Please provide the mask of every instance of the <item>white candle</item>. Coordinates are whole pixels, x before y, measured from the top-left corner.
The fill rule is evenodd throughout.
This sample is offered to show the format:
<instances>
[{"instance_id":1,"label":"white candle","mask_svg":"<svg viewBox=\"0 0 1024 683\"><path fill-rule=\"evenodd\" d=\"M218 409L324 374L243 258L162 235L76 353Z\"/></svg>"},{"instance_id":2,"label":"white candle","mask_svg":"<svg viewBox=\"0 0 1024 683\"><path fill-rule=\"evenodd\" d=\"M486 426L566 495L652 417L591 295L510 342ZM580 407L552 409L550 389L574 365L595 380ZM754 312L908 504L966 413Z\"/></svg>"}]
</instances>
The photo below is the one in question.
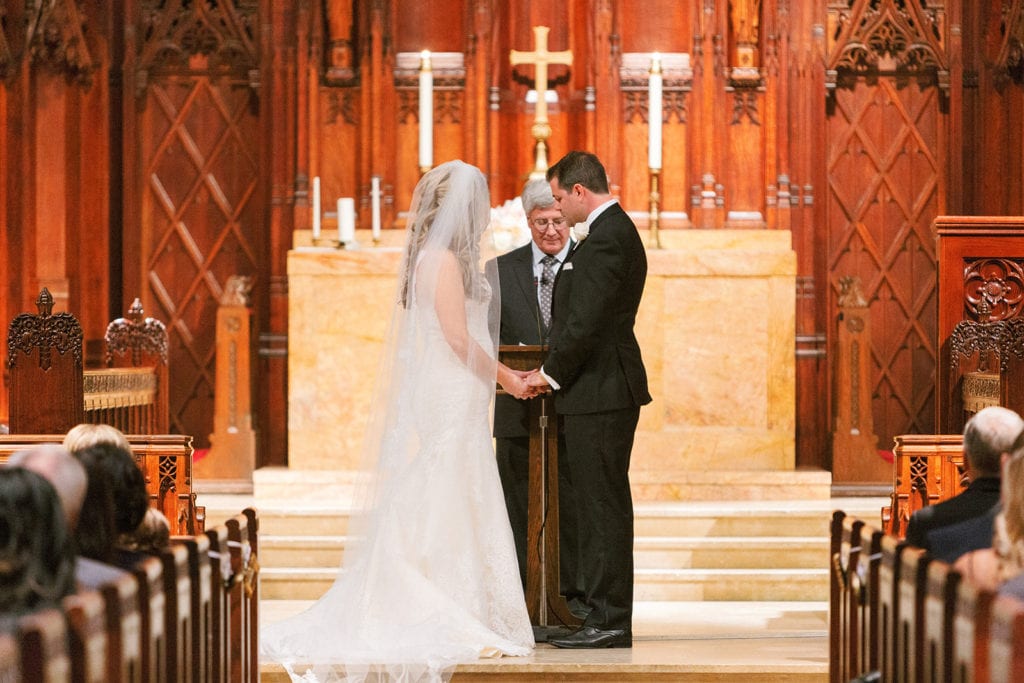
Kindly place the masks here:
<instances>
[{"instance_id":1,"label":"white candle","mask_svg":"<svg viewBox=\"0 0 1024 683\"><path fill-rule=\"evenodd\" d=\"M662 99L663 79L659 53L653 53L649 81L649 106L648 110L649 128L648 163L650 169L661 169L662 165Z\"/></svg>"},{"instance_id":2,"label":"white candle","mask_svg":"<svg viewBox=\"0 0 1024 683\"><path fill-rule=\"evenodd\" d=\"M433 77L429 49L421 52L421 67L419 75L419 166L424 169L433 167Z\"/></svg>"},{"instance_id":3,"label":"white candle","mask_svg":"<svg viewBox=\"0 0 1024 683\"><path fill-rule=\"evenodd\" d=\"M321 235L321 207L320 184L320 178L317 176L313 178L312 199L312 235L313 239L319 239Z\"/></svg>"},{"instance_id":4,"label":"white candle","mask_svg":"<svg viewBox=\"0 0 1024 683\"><path fill-rule=\"evenodd\" d=\"M381 233L381 206L380 177L375 175L371 179L371 217L372 237L375 242L379 241Z\"/></svg>"},{"instance_id":5,"label":"white candle","mask_svg":"<svg viewBox=\"0 0 1024 683\"><path fill-rule=\"evenodd\" d=\"M355 237L355 223L354 198L338 198L337 203L339 241L343 243L349 243L354 241Z\"/></svg>"}]
</instances>

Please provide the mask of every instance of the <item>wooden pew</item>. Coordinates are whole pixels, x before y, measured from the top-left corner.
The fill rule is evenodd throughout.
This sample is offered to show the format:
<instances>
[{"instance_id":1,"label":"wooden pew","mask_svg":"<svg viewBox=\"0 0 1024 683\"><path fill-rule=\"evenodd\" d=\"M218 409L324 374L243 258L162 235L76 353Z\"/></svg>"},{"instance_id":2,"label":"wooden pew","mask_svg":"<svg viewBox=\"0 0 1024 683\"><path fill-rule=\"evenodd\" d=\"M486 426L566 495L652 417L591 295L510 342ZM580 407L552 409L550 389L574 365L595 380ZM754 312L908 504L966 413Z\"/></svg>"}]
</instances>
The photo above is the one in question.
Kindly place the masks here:
<instances>
[{"instance_id":1,"label":"wooden pew","mask_svg":"<svg viewBox=\"0 0 1024 683\"><path fill-rule=\"evenodd\" d=\"M210 542L206 535L174 537L172 542L181 546L186 551L189 580L191 588L189 596L192 622L191 637L190 675L192 680L198 682L209 681L213 679L211 664L212 626L212 600L211 563L209 558Z\"/></svg>"},{"instance_id":2,"label":"wooden pew","mask_svg":"<svg viewBox=\"0 0 1024 683\"><path fill-rule=\"evenodd\" d=\"M956 590L956 603L954 613L954 636L956 644L953 653L953 666L949 678L954 683L986 683L990 680L989 661L989 649L992 606L995 596L993 592L985 590L966 580L960 580Z\"/></svg>"},{"instance_id":3,"label":"wooden pew","mask_svg":"<svg viewBox=\"0 0 1024 683\"><path fill-rule=\"evenodd\" d=\"M990 678L991 683L1019 683L1024 680L1024 613L1024 603L1010 597L997 595L993 601L989 654Z\"/></svg>"},{"instance_id":4,"label":"wooden pew","mask_svg":"<svg viewBox=\"0 0 1024 683\"><path fill-rule=\"evenodd\" d=\"M855 600L854 605L860 612L857 622L859 632L856 639L860 649L857 653L853 673L857 675L879 670L878 634L880 621L879 604L879 570L881 562L881 543L884 535L882 531L865 523L860 527L860 548L850 580L850 590Z\"/></svg>"},{"instance_id":5,"label":"wooden pew","mask_svg":"<svg viewBox=\"0 0 1024 683\"><path fill-rule=\"evenodd\" d=\"M915 435L897 435L894 440L894 480L890 506L883 509L883 528L886 533L901 538L905 536L907 523L913 512L925 506L935 504L959 494L966 488L962 447L962 435Z\"/></svg>"},{"instance_id":6,"label":"wooden pew","mask_svg":"<svg viewBox=\"0 0 1024 683\"><path fill-rule=\"evenodd\" d=\"M952 680L956 651L959 646L955 637L954 616L957 600L957 589L962 577L950 565L940 561L931 561L927 568L923 615L923 666L922 681L948 681Z\"/></svg>"},{"instance_id":7,"label":"wooden pew","mask_svg":"<svg viewBox=\"0 0 1024 683\"><path fill-rule=\"evenodd\" d=\"M899 595L894 611L895 633L895 649L898 666L896 670L896 681L913 682L923 681L924 661L924 602L927 586L927 570L931 559L922 549L906 546L900 556L899 582L897 588Z\"/></svg>"},{"instance_id":8,"label":"wooden pew","mask_svg":"<svg viewBox=\"0 0 1024 683\"><path fill-rule=\"evenodd\" d=\"M111 679L108 669L108 641L106 608L102 595L96 591L82 591L64 598L63 609L67 619L69 656L71 667L71 680L75 683L108 683Z\"/></svg>"},{"instance_id":9,"label":"wooden pew","mask_svg":"<svg viewBox=\"0 0 1024 683\"><path fill-rule=\"evenodd\" d=\"M143 472L151 505L163 512L170 522L172 534L194 535L201 532L205 524L205 508L196 505L196 495L192 488L192 437L183 435L140 435L128 434L127 436L137 463ZM0 436L0 462L4 462L15 452L41 444L62 442L64 434L10 434Z\"/></svg>"},{"instance_id":10,"label":"wooden pew","mask_svg":"<svg viewBox=\"0 0 1024 683\"><path fill-rule=\"evenodd\" d=\"M848 681L859 672L859 606L850 585L852 575L857 563L860 550L860 533L863 522L836 511L832 518L830 615L830 680L836 683Z\"/></svg>"},{"instance_id":11,"label":"wooden pew","mask_svg":"<svg viewBox=\"0 0 1024 683\"><path fill-rule=\"evenodd\" d=\"M896 632L897 628L896 613L900 597L899 588L900 571L901 567L900 558L906 546L893 536L885 535L881 542L881 559L878 578L879 596L879 622L878 639L876 647L879 657L878 669L884 681L894 681L897 667Z\"/></svg>"},{"instance_id":12,"label":"wooden pew","mask_svg":"<svg viewBox=\"0 0 1024 683\"><path fill-rule=\"evenodd\" d=\"M105 606L108 655L107 669L111 683L139 683L143 680L142 657L142 616L140 610L140 595L136 576L125 576L117 580L101 586L99 591L103 598Z\"/></svg>"},{"instance_id":13,"label":"wooden pew","mask_svg":"<svg viewBox=\"0 0 1024 683\"><path fill-rule=\"evenodd\" d=\"M259 681L258 656L258 564L256 551L257 521L254 509L248 509L226 521L233 577L228 593L232 637L230 657L233 681Z\"/></svg>"},{"instance_id":14,"label":"wooden pew","mask_svg":"<svg viewBox=\"0 0 1024 683\"><path fill-rule=\"evenodd\" d=\"M166 601L163 583L163 564L157 557L150 557L140 561L132 571L138 581L141 647L141 668L143 681L162 683L167 680L163 674L166 666Z\"/></svg>"},{"instance_id":15,"label":"wooden pew","mask_svg":"<svg viewBox=\"0 0 1024 683\"><path fill-rule=\"evenodd\" d=\"M164 668L167 681L192 682L191 660L193 655L192 644L193 617L192 612L192 588L187 549L179 544L172 544L167 548L162 550L159 557L162 564L163 591L165 600L165 616L164 627L166 652Z\"/></svg>"},{"instance_id":16,"label":"wooden pew","mask_svg":"<svg viewBox=\"0 0 1024 683\"><path fill-rule=\"evenodd\" d=\"M23 616L17 620L16 633L20 655L20 668L23 681L37 683L64 683L70 679L71 670L67 650L65 618L61 610L51 609Z\"/></svg>"},{"instance_id":17,"label":"wooden pew","mask_svg":"<svg viewBox=\"0 0 1024 683\"><path fill-rule=\"evenodd\" d=\"M229 680L231 643L233 638L229 597L230 588L233 581L232 560L228 544L228 532L226 526L221 525L205 531L209 546L208 554L210 570L211 599L210 620L210 675L208 680L214 683L225 683Z\"/></svg>"}]
</instances>

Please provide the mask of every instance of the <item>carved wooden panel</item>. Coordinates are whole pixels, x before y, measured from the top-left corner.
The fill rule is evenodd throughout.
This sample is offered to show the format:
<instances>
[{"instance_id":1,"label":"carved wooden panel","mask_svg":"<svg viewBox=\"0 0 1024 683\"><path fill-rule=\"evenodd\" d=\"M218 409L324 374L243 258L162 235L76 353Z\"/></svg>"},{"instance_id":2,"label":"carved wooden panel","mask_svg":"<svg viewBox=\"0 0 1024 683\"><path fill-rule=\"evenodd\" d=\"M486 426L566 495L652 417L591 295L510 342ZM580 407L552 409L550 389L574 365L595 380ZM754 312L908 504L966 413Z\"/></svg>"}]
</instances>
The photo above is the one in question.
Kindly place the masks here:
<instances>
[{"instance_id":1,"label":"carved wooden panel","mask_svg":"<svg viewBox=\"0 0 1024 683\"><path fill-rule=\"evenodd\" d=\"M837 90L828 123L827 261L830 285L827 311L835 311L841 276L859 276L870 305L874 331L871 347L873 413L880 448L889 448L896 434L934 432L934 404L936 277L934 240L930 224L940 210L940 96L937 89L884 76L869 84L863 81Z\"/></svg>"},{"instance_id":2,"label":"carved wooden panel","mask_svg":"<svg viewBox=\"0 0 1024 683\"><path fill-rule=\"evenodd\" d=\"M195 436L197 447L206 447L212 430L215 353L216 309L228 279L237 274L263 274L266 260L262 252L261 198L258 193L258 124L254 93L247 81L197 74L163 79L149 84L143 118L143 179L142 213L145 272L156 318L165 321L170 337L170 431Z\"/></svg>"}]
</instances>

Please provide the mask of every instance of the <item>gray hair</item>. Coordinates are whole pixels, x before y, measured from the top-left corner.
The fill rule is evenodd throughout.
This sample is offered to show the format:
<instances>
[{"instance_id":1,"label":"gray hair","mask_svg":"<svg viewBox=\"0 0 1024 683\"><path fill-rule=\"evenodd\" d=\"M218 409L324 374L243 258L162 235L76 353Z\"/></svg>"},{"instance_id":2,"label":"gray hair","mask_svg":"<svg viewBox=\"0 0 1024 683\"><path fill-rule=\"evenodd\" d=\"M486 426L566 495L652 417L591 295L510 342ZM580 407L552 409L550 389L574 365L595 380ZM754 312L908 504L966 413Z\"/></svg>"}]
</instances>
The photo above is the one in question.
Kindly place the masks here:
<instances>
[{"instance_id":1,"label":"gray hair","mask_svg":"<svg viewBox=\"0 0 1024 683\"><path fill-rule=\"evenodd\" d=\"M963 447L965 456L972 469L983 475L998 476L1001 469L1001 455L1011 450L1024 429L1024 421L1016 412L1000 406L990 406L976 413L965 426L963 438Z\"/></svg>"},{"instance_id":2,"label":"gray hair","mask_svg":"<svg viewBox=\"0 0 1024 683\"><path fill-rule=\"evenodd\" d=\"M61 501L68 524L69 532L73 533L76 527L87 489L87 478L85 469L81 463L73 457L67 449L57 444L40 444L25 450L18 451L11 455L7 462L7 466L24 468L33 471L48 480L55 489Z\"/></svg>"},{"instance_id":3,"label":"gray hair","mask_svg":"<svg viewBox=\"0 0 1024 683\"><path fill-rule=\"evenodd\" d=\"M527 216L535 209L544 209L552 207L556 202L551 191L550 185L547 181L540 179L529 180L525 186L521 197L524 211Z\"/></svg>"}]
</instances>

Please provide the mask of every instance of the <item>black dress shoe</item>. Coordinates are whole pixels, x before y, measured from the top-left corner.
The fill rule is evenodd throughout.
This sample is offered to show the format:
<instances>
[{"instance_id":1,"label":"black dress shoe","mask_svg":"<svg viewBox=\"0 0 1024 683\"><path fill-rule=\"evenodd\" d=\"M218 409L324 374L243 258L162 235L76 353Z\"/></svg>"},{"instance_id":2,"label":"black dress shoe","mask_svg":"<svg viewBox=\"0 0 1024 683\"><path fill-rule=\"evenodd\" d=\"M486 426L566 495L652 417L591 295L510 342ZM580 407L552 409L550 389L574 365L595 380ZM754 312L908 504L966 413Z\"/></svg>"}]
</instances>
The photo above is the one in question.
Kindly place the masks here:
<instances>
[{"instance_id":1,"label":"black dress shoe","mask_svg":"<svg viewBox=\"0 0 1024 683\"><path fill-rule=\"evenodd\" d=\"M584 626L568 636L560 638L551 638L547 641L556 647L569 649L604 648L630 648L632 644L632 638L630 633L622 629L614 630L602 630L592 626Z\"/></svg>"}]
</instances>

